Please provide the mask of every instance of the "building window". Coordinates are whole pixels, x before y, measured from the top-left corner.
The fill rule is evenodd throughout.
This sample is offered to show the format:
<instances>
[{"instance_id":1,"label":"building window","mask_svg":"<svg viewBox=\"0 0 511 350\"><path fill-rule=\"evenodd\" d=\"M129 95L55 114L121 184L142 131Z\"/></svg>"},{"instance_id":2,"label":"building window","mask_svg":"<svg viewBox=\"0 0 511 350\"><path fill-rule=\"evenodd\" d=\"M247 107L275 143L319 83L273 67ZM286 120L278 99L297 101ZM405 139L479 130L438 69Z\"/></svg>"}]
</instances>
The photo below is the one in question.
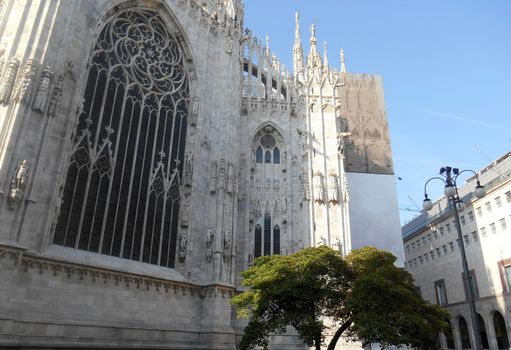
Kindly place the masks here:
<instances>
[{"instance_id":1,"label":"building window","mask_svg":"<svg viewBox=\"0 0 511 350\"><path fill-rule=\"evenodd\" d=\"M275 147L273 151L273 163L276 164L280 164L280 152L278 147Z\"/></svg>"},{"instance_id":2,"label":"building window","mask_svg":"<svg viewBox=\"0 0 511 350\"><path fill-rule=\"evenodd\" d=\"M476 209L477 215L478 217L482 217L482 209L481 207L477 207Z\"/></svg>"},{"instance_id":3,"label":"building window","mask_svg":"<svg viewBox=\"0 0 511 350\"><path fill-rule=\"evenodd\" d=\"M83 112L78 116L64 189L60 217L55 229L53 243L79 249L173 268L177 244L180 254L185 254L188 238L185 233L177 236L180 201L180 182L185 164L185 151L188 111L190 96L184 56L179 44L156 11L145 9L129 9L117 13L107 21L93 47L84 95Z\"/></svg>"},{"instance_id":4,"label":"building window","mask_svg":"<svg viewBox=\"0 0 511 350\"><path fill-rule=\"evenodd\" d=\"M491 204L490 202L486 202L485 205L486 210L489 214L492 210Z\"/></svg>"},{"instance_id":5,"label":"building window","mask_svg":"<svg viewBox=\"0 0 511 350\"><path fill-rule=\"evenodd\" d=\"M451 252L454 251L454 244L451 240L451 242L449 242L449 247Z\"/></svg>"},{"instance_id":6,"label":"building window","mask_svg":"<svg viewBox=\"0 0 511 350\"><path fill-rule=\"evenodd\" d=\"M427 236L428 241L431 242L432 241L432 237L431 233L428 233Z\"/></svg>"},{"instance_id":7,"label":"building window","mask_svg":"<svg viewBox=\"0 0 511 350\"><path fill-rule=\"evenodd\" d=\"M433 250L429 252L431 253L429 253L430 255L431 260L434 260L434 251Z\"/></svg>"},{"instance_id":8,"label":"building window","mask_svg":"<svg viewBox=\"0 0 511 350\"><path fill-rule=\"evenodd\" d=\"M429 262L429 256L426 252L426 254L424 254L424 260L425 262Z\"/></svg>"},{"instance_id":9,"label":"building window","mask_svg":"<svg viewBox=\"0 0 511 350\"><path fill-rule=\"evenodd\" d=\"M497 232L496 228L496 224L494 223L490 223L490 230L492 234L495 234Z\"/></svg>"},{"instance_id":10,"label":"building window","mask_svg":"<svg viewBox=\"0 0 511 350\"><path fill-rule=\"evenodd\" d=\"M439 228L440 236L443 237L444 235L444 228L442 227Z\"/></svg>"},{"instance_id":11,"label":"building window","mask_svg":"<svg viewBox=\"0 0 511 350\"><path fill-rule=\"evenodd\" d=\"M414 265L415 266L417 266L417 258L415 258L413 259Z\"/></svg>"},{"instance_id":12,"label":"building window","mask_svg":"<svg viewBox=\"0 0 511 350\"><path fill-rule=\"evenodd\" d=\"M500 226L502 231L506 230L507 229L507 225L506 220L507 219L503 218L499 220Z\"/></svg>"},{"instance_id":13,"label":"building window","mask_svg":"<svg viewBox=\"0 0 511 350\"><path fill-rule=\"evenodd\" d=\"M426 245L426 237L422 237L422 243L425 247Z\"/></svg>"},{"instance_id":14,"label":"building window","mask_svg":"<svg viewBox=\"0 0 511 350\"><path fill-rule=\"evenodd\" d=\"M495 198L495 203L497 208L499 208L503 205L502 204L500 196L499 196Z\"/></svg>"},{"instance_id":15,"label":"building window","mask_svg":"<svg viewBox=\"0 0 511 350\"><path fill-rule=\"evenodd\" d=\"M423 264L423 260L422 256L419 256L418 259L419 259L419 263L422 264Z\"/></svg>"},{"instance_id":16,"label":"building window","mask_svg":"<svg viewBox=\"0 0 511 350\"><path fill-rule=\"evenodd\" d=\"M436 240L438 237L438 232L437 231L433 231L433 238Z\"/></svg>"},{"instance_id":17,"label":"building window","mask_svg":"<svg viewBox=\"0 0 511 350\"><path fill-rule=\"evenodd\" d=\"M471 233L473 241L476 242L478 241L478 236L477 231L472 231Z\"/></svg>"},{"instance_id":18,"label":"building window","mask_svg":"<svg viewBox=\"0 0 511 350\"><path fill-rule=\"evenodd\" d=\"M416 242L417 248L419 248L421 244L420 245L420 240L419 238Z\"/></svg>"},{"instance_id":19,"label":"building window","mask_svg":"<svg viewBox=\"0 0 511 350\"><path fill-rule=\"evenodd\" d=\"M256 151L256 163L263 163L263 150L261 146L259 146Z\"/></svg>"},{"instance_id":20,"label":"building window","mask_svg":"<svg viewBox=\"0 0 511 350\"><path fill-rule=\"evenodd\" d=\"M469 237L468 235L464 235L463 237L465 245L468 245L470 242Z\"/></svg>"},{"instance_id":21,"label":"building window","mask_svg":"<svg viewBox=\"0 0 511 350\"><path fill-rule=\"evenodd\" d=\"M460 221L462 225L466 225L466 221L464 216L461 216L460 219Z\"/></svg>"},{"instance_id":22,"label":"building window","mask_svg":"<svg viewBox=\"0 0 511 350\"><path fill-rule=\"evenodd\" d=\"M507 291L511 291L511 265L507 265L509 266L505 266L504 271L505 271L505 275L507 283Z\"/></svg>"},{"instance_id":23,"label":"building window","mask_svg":"<svg viewBox=\"0 0 511 350\"><path fill-rule=\"evenodd\" d=\"M440 248L436 248L435 251L436 249L436 254L438 258L439 256L440 258L441 254Z\"/></svg>"},{"instance_id":24,"label":"building window","mask_svg":"<svg viewBox=\"0 0 511 350\"><path fill-rule=\"evenodd\" d=\"M469 211L468 214L469 221L472 222L474 221L474 216L473 211Z\"/></svg>"},{"instance_id":25,"label":"building window","mask_svg":"<svg viewBox=\"0 0 511 350\"><path fill-rule=\"evenodd\" d=\"M442 245L442 250L444 255L448 254L447 253L447 246L446 245Z\"/></svg>"},{"instance_id":26,"label":"building window","mask_svg":"<svg viewBox=\"0 0 511 350\"><path fill-rule=\"evenodd\" d=\"M442 278L442 280L438 280L434 282L437 304L440 305L446 305L448 302L446 290L445 282Z\"/></svg>"},{"instance_id":27,"label":"building window","mask_svg":"<svg viewBox=\"0 0 511 350\"><path fill-rule=\"evenodd\" d=\"M507 203L511 203L511 191L508 191L506 192L505 193Z\"/></svg>"},{"instance_id":28,"label":"building window","mask_svg":"<svg viewBox=\"0 0 511 350\"><path fill-rule=\"evenodd\" d=\"M412 251L415 251L415 244L413 241L411 244Z\"/></svg>"},{"instance_id":29,"label":"building window","mask_svg":"<svg viewBox=\"0 0 511 350\"><path fill-rule=\"evenodd\" d=\"M487 236L486 232L486 228L485 227L481 227L479 230L481 234L481 237L485 238Z\"/></svg>"},{"instance_id":30,"label":"building window","mask_svg":"<svg viewBox=\"0 0 511 350\"><path fill-rule=\"evenodd\" d=\"M469 275L469 284L471 289L472 295L475 297L473 298L478 298L479 296L478 291L477 282L474 270L470 270ZM465 275L466 274L462 273L462 279L465 291L465 295L469 294L467 292L465 282L464 284Z\"/></svg>"},{"instance_id":31,"label":"building window","mask_svg":"<svg viewBox=\"0 0 511 350\"><path fill-rule=\"evenodd\" d=\"M450 223L448 223L445 225L447 233L450 233L451 232L451 228Z\"/></svg>"}]
</instances>

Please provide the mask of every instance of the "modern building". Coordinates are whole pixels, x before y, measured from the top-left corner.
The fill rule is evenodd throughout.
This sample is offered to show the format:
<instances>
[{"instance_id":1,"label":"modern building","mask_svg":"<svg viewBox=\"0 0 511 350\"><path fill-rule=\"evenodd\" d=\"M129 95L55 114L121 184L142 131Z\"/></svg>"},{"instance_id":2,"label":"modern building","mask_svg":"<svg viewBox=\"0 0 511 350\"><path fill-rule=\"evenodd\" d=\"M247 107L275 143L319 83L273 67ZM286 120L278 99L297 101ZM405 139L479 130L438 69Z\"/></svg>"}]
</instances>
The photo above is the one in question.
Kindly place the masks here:
<instances>
[{"instance_id":1,"label":"modern building","mask_svg":"<svg viewBox=\"0 0 511 350\"><path fill-rule=\"evenodd\" d=\"M69 0L35 1L2 0L0 10L0 347L39 347L209 349L233 349L245 326L233 314L229 298L241 288L240 274L257 256L292 253L309 246L326 244L346 254L350 249L370 244L393 252L403 261L390 143L381 77L348 72L342 51L338 70L330 67L326 47L322 56L318 50L315 26L311 28L308 56L304 54L297 15L293 75L286 70L269 47L243 26L244 6L241 0ZM297 348L298 338L289 336L276 339L278 349Z\"/></svg>"},{"instance_id":2,"label":"modern building","mask_svg":"<svg viewBox=\"0 0 511 350\"><path fill-rule=\"evenodd\" d=\"M476 198L473 193L476 186L476 176L469 177L459 189L459 195L467 207L459 214L463 240L470 272L469 281L476 298L475 303L481 342L484 349L508 349L510 345L511 329L511 151L478 172L479 180L486 190L486 196L480 199ZM474 334L463 282L462 263L454 213L446 198L442 197L434 203L433 209L422 214L403 226L402 230L405 253L405 267L413 275L417 287L424 299L432 303L444 306L451 316L452 333L440 337L442 349L466 349L474 345Z\"/></svg>"}]
</instances>

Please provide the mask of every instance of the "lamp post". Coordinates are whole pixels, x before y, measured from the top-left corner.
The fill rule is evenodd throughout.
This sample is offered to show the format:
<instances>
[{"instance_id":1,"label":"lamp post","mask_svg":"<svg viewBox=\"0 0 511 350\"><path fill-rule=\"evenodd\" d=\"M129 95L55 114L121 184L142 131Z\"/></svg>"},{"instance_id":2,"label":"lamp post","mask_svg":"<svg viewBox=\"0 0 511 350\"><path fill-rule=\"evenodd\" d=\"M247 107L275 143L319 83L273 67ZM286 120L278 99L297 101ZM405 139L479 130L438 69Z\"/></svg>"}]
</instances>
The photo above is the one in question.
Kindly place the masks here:
<instances>
[{"instance_id":1,"label":"lamp post","mask_svg":"<svg viewBox=\"0 0 511 350\"><path fill-rule=\"evenodd\" d=\"M423 208L428 211L433 208L433 203L428 197L426 189L429 182L435 179L439 179L445 184L444 193L452 207L454 212L456 229L457 229L458 239L461 255L464 278L465 292L469 305L470 313L475 340L475 349L482 349L480 336L477 318L477 314L474 299L474 291L471 287L469 270L466 255L459 216L459 211L464 211L465 205L459 196L456 180L463 172L470 172L475 175L477 183L474 193L477 198L483 198L486 193L484 188L480 183L478 176L473 170L461 170L447 166L440 169L440 175L443 177L434 177L429 179L424 186L424 195Z\"/></svg>"}]
</instances>

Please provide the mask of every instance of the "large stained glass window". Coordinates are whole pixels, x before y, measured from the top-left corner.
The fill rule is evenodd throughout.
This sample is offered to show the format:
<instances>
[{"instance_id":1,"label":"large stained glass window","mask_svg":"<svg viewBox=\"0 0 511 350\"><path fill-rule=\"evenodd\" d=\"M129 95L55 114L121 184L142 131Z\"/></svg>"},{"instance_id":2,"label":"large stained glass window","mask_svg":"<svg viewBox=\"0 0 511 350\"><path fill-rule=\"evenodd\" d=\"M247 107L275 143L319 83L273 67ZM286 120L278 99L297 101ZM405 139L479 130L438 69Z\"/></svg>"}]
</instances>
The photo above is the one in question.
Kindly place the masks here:
<instances>
[{"instance_id":1,"label":"large stained glass window","mask_svg":"<svg viewBox=\"0 0 511 350\"><path fill-rule=\"evenodd\" d=\"M96 40L89 65L89 74L85 90L83 110L78 118L64 191L60 215L55 231L53 243L84 250L171 267L174 263L179 209L179 187L185 148L189 99L189 88L180 47L156 11L145 9L127 9L110 18Z\"/></svg>"}]
</instances>

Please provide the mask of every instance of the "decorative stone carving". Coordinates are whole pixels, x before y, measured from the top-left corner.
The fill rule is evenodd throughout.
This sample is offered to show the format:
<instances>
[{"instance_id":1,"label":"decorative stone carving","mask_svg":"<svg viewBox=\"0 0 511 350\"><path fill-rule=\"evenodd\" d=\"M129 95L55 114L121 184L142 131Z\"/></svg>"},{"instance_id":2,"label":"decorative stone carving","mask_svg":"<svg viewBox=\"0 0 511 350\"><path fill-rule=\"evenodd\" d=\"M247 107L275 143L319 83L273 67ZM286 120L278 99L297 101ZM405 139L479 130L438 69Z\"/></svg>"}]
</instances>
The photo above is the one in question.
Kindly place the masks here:
<instances>
[{"instance_id":1,"label":"decorative stone carving","mask_svg":"<svg viewBox=\"0 0 511 350\"><path fill-rule=\"evenodd\" d=\"M213 245L215 236L214 233L213 229L208 229L206 233L206 260L209 264L212 260L213 254Z\"/></svg>"},{"instance_id":2,"label":"decorative stone carving","mask_svg":"<svg viewBox=\"0 0 511 350\"><path fill-rule=\"evenodd\" d=\"M184 232L179 235L178 258L180 262L184 262L186 258L187 247L188 237L187 233Z\"/></svg>"},{"instance_id":3,"label":"decorative stone carving","mask_svg":"<svg viewBox=\"0 0 511 350\"><path fill-rule=\"evenodd\" d=\"M303 172L300 177L300 187L302 200L310 201L310 187L308 174L305 172Z\"/></svg>"},{"instance_id":4,"label":"decorative stone carving","mask_svg":"<svg viewBox=\"0 0 511 350\"><path fill-rule=\"evenodd\" d=\"M295 166L298 164L298 156L296 154L292 154L291 159L291 163L294 167Z\"/></svg>"},{"instance_id":5,"label":"decorative stone carving","mask_svg":"<svg viewBox=\"0 0 511 350\"><path fill-rule=\"evenodd\" d=\"M339 201L339 193L338 178L334 170L330 170L329 176L328 181L329 179L328 190L328 198L331 203L338 203Z\"/></svg>"},{"instance_id":6,"label":"decorative stone carving","mask_svg":"<svg viewBox=\"0 0 511 350\"><path fill-rule=\"evenodd\" d=\"M232 251L232 232L230 231L225 231L224 236L224 244L223 257L226 262L230 260L230 258Z\"/></svg>"},{"instance_id":7,"label":"decorative stone carving","mask_svg":"<svg viewBox=\"0 0 511 350\"><path fill-rule=\"evenodd\" d=\"M19 60L14 57L8 61L6 69L3 75L2 81L0 85L0 103L4 104L8 104L10 99L11 94L14 86L15 81L19 66Z\"/></svg>"},{"instance_id":8,"label":"decorative stone carving","mask_svg":"<svg viewBox=\"0 0 511 350\"><path fill-rule=\"evenodd\" d=\"M193 170L194 157L193 153L189 152L185 154L184 162L183 181L183 185L189 188L192 184Z\"/></svg>"},{"instance_id":9,"label":"decorative stone carving","mask_svg":"<svg viewBox=\"0 0 511 350\"><path fill-rule=\"evenodd\" d=\"M226 163L225 159L221 159L219 163L218 172L218 189L225 189L226 187Z\"/></svg>"},{"instance_id":10,"label":"decorative stone carving","mask_svg":"<svg viewBox=\"0 0 511 350\"><path fill-rule=\"evenodd\" d=\"M324 183L323 176L319 171L314 173L314 201L319 203L323 203L324 201Z\"/></svg>"},{"instance_id":11,"label":"decorative stone carving","mask_svg":"<svg viewBox=\"0 0 511 350\"><path fill-rule=\"evenodd\" d=\"M48 110L48 115L51 117L55 117L62 98L63 88L64 78L61 74L57 79L54 85L52 93ZM80 114L83 109L83 103L82 106L79 110Z\"/></svg>"},{"instance_id":12,"label":"decorative stone carving","mask_svg":"<svg viewBox=\"0 0 511 350\"><path fill-rule=\"evenodd\" d=\"M343 199L343 200L346 204L349 200L349 193L348 182L347 177L345 173L343 173L341 184L341 188Z\"/></svg>"},{"instance_id":13,"label":"decorative stone carving","mask_svg":"<svg viewBox=\"0 0 511 350\"><path fill-rule=\"evenodd\" d=\"M192 126L196 126L199 112L199 99L198 97L194 97L192 100L190 108L189 119L189 125Z\"/></svg>"},{"instance_id":14,"label":"decorative stone carving","mask_svg":"<svg viewBox=\"0 0 511 350\"><path fill-rule=\"evenodd\" d=\"M28 165L26 160L23 160L17 169L14 174L11 182L10 191L8 199L10 209L15 209L15 208L21 199L26 186L29 169Z\"/></svg>"},{"instance_id":15,"label":"decorative stone carving","mask_svg":"<svg viewBox=\"0 0 511 350\"><path fill-rule=\"evenodd\" d=\"M33 106L34 110L39 112L44 113L48 98L50 94L50 90L51 80L53 75L53 71L51 67L47 66L43 71L40 83L36 93L36 95Z\"/></svg>"},{"instance_id":16,"label":"decorative stone carving","mask_svg":"<svg viewBox=\"0 0 511 350\"><path fill-rule=\"evenodd\" d=\"M344 156L345 148L345 143L346 145L345 138L346 138L352 135L351 134L350 132L341 132L337 134L337 144L338 154L342 156Z\"/></svg>"},{"instance_id":17,"label":"decorative stone carving","mask_svg":"<svg viewBox=\"0 0 511 350\"><path fill-rule=\"evenodd\" d=\"M309 136L307 131L299 129L297 129L297 131L299 139L299 144L302 155L303 156L307 155L307 154L309 150Z\"/></svg>"},{"instance_id":18,"label":"decorative stone carving","mask_svg":"<svg viewBox=\"0 0 511 350\"><path fill-rule=\"evenodd\" d=\"M25 65L24 70L22 75L22 79L18 88L17 94L15 100L20 103L25 105L29 103L31 97L31 93L33 81L37 70L37 60L33 59L28 59Z\"/></svg>"},{"instance_id":19,"label":"decorative stone carving","mask_svg":"<svg viewBox=\"0 0 511 350\"><path fill-rule=\"evenodd\" d=\"M227 187L226 189L227 193L232 193L234 188L234 180L235 174L234 166L232 162L228 162L227 165Z\"/></svg>"},{"instance_id":20,"label":"decorative stone carving","mask_svg":"<svg viewBox=\"0 0 511 350\"><path fill-rule=\"evenodd\" d=\"M217 186L218 161L214 161L210 163L209 180L209 191L212 193L216 192Z\"/></svg>"},{"instance_id":21,"label":"decorative stone carving","mask_svg":"<svg viewBox=\"0 0 511 350\"><path fill-rule=\"evenodd\" d=\"M317 244L317 246L321 246L322 245L326 246L327 245L327 241L325 237L321 236Z\"/></svg>"}]
</instances>

